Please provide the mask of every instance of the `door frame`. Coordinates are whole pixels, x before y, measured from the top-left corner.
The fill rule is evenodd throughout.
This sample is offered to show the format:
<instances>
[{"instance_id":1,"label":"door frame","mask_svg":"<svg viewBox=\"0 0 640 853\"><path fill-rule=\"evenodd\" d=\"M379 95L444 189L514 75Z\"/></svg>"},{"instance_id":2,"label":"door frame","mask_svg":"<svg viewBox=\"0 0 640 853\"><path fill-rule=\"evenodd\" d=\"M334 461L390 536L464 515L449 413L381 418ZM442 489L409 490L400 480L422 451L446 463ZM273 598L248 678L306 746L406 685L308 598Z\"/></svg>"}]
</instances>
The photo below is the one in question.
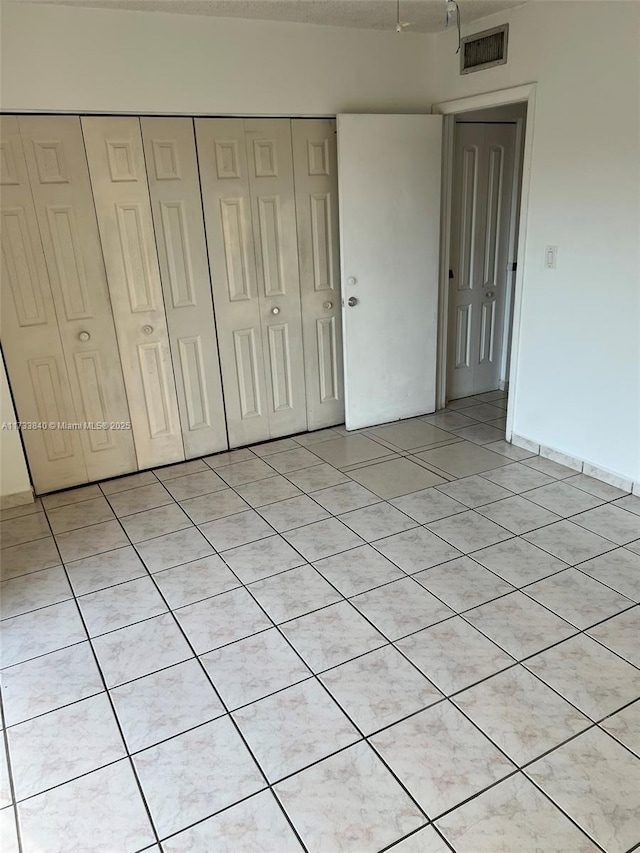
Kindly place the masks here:
<instances>
[{"instance_id":1,"label":"door frame","mask_svg":"<svg viewBox=\"0 0 640 853\"><path fill-rule=\"evenodd\" d=\"M524 280L531 168L533 144L536 83L523 85L433 104L432 113L444 115L439 282L438 330L436 380L436 409L443 409L446 404L447 376L448 329L449 313L448 306L451 224L453 200L454 142L455 117L462 113L526 101L527 108L520 196L520 213L517 252L518 261L513 290L513 315L511 335L510 366L508 379L509 391L505 437L508 442L512 437L514 416L518 391L518 366L520 350L519 344L521 325L523 284Z\"/></svg>"}]
</instances>

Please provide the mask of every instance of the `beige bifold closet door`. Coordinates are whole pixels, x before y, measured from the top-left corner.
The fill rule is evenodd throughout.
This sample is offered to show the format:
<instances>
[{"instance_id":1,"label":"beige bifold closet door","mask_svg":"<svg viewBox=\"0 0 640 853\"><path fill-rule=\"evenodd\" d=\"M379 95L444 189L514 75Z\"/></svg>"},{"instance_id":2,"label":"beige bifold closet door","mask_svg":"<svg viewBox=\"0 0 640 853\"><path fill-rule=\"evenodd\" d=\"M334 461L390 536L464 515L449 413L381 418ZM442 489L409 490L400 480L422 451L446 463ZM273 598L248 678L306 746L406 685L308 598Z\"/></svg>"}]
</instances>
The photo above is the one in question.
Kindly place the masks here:
<instances>
[{"instance_id":1,"label":"beige bifold closet door","mask_svg":"<svg viewBox=\"0 0 640 853\"><path fill-rule=\"evenodd\" d=\"M134 470L136 461L131 433L127 430L62 428L59 424L124 423L130 421L108 294L78 117L6 117L2 118L2 152L0 181L2 185L2 341L18 415L22 422L42 423L43 428L22 431L36 492L44 492Z\"/></svg>"},{"instance_id":2,"label":"beige bifold closet door","mask_svg":"<svg viewBox=\"0 0 640 853\"><path fill-rule=\"evenodd\" d=\"M129 403L139 468L145 468L185 459L152 217L139 119L132 117L84 117L82 125L122 365Z\"/></svg>"},{"instance_id":3,"label":"beige bifold closet door","mask_svg":"<svg viewBox=\"0 0 640 853\"><path fill-rule=\"evenodd\" d=\"M298 256L290 122L286 120L198 119L195 124L205 218L209 251L230 447L307 430L307 421Z\"/></svg>"},{"instance_id":4,"label":"beige bifold closet door","mask_svg":"<svg viewBox=\"0 0 640 853\"><path fill-rule=\"evenodd\" d=\"M141 118L141 124L158 252L185 452L187 459L217 452L228 448L217 343L194 134L193 121L187 118Z\"/></svg>"},{"instance_id":5,"label":"beige bifold closet door","mask_svg":"<svg viewBox=\"0 0 640 853\"><path fill-rule=\"evenodd\" d=\"M344 419L343 373L339 255L336 120L295 119L291 121L292 132L303 331L308 425L309 431L342 423Z\"/></svg>"}]
</instances>

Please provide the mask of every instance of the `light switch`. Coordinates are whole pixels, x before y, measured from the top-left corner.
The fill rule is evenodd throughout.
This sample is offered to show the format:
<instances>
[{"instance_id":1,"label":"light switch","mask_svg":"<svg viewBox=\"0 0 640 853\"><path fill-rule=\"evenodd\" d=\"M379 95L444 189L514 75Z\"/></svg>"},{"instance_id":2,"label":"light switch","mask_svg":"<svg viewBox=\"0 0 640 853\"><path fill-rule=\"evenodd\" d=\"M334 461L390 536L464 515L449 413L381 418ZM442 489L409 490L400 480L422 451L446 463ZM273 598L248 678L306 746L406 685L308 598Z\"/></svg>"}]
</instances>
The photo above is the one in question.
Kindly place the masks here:
<instances>
[{"instance_id":1,"label":"light switch","mask_svg":"<svg viewBox=\"0 0 640 853\"><path fill-rule=\"evenodd\" d=\"M545 269L556 269L557 254L558 246L547 246L545 249Z\"/></svg>"}]
</instances>

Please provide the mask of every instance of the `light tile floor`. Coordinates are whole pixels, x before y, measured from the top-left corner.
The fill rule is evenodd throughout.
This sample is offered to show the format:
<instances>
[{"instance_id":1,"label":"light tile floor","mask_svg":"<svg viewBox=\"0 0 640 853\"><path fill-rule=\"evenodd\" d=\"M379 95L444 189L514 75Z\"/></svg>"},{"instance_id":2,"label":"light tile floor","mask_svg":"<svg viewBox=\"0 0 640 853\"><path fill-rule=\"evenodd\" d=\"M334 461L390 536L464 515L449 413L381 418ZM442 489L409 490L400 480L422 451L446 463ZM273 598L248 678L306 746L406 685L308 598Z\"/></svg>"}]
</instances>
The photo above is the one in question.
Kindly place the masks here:
<instances>
[{"instance_id":1,"label":"light tile floor","mask_svg":"<svg viewBox=\"0 0 640 853\"><path fill-rule=\"evenodd\" d=\"M588 853L627 853L640 843L640 514L638 498L503 442L504 393L456 402L447 412L350 434L338 427L59 493L2 515L2 725L0 820L2 853L214 853L372 853L388 849L402 853Z\"/></svg>"}]
</instances>

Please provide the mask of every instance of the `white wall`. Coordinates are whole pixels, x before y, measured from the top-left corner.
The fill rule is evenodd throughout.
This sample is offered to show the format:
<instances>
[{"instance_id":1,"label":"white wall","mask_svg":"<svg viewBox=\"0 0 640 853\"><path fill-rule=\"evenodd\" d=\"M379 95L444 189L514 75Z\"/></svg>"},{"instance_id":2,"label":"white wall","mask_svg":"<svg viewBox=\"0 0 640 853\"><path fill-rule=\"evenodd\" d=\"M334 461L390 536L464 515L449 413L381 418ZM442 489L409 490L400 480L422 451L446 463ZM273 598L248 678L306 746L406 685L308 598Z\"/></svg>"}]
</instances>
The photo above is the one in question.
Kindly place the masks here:
<instances>
[{"instance_id":1,"label":"white wall","mask_svg":"<svg viewBox=\"0 0 640 853\"><path fill-rule=\"evenodd\" d=\"M487 18L463 34L510 21L508 64L460 77L454 32L436 36L436 102L533 82L538 84L533 122L534 134L526 251L525 265L514 428L515 433L627 478L640 481L640 291L638 241L639 233L640 125L640 4L633 2L532 2L506 14ZM558 245L557 270L543 268L544 245Z\"/></svg>"},{"instance_id":2,"label":"white wall","mask_svg":"<svg viewBox=\"0 0 640 853\"><path fill-rule=\"evenodd\" d=\"M0 433L0 504L9 506L15 503L24 503L29 501L31 488L20 436L17 431L2 429ZM16 422L16 417L8 387L7 378L3 359L0 357L0 425Z\"/></svg>"},{"instance_id":3,"label":"white wall","mask_svg":"<svg viewBox=\"0 0 640 853\"><path fill-rule=\"evenodd\" d=\"M431 105L432 39L418 34L387 32L158 13L72 8L8 2L3 3L2 52L2 106L3 110L188 113L222 114L321 115L352 111L425 112Z\"/></svg>"}]
</instances>

